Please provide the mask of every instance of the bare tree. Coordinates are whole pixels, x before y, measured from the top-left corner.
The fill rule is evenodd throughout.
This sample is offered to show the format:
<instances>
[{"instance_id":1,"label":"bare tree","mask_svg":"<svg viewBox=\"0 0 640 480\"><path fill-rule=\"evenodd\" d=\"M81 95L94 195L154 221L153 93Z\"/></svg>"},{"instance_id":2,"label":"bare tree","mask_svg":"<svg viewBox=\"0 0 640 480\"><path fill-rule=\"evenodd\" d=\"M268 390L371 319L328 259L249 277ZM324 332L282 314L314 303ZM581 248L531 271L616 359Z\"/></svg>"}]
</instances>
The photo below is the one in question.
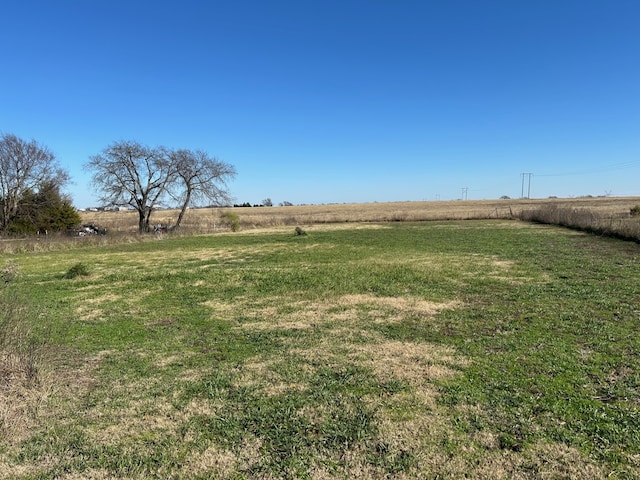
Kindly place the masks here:
<instances>
[{"instance_id":1,"label":"bare tree","mask_svg":"<svg viewBox=\"0 0 640 480\"><path fill-rule=\"evenodd\" d=\"M69 174L59 166L53 153L46 147L38 144L35 140L25 141L12 134L1 134L0 139L0 231L5 231L16 216L19 210L21 200L26 192L37 192L44 185L53 186L59 188L63 187L70 179Z\"/></svg>"},{"instance_id":2,"label":"bare tree","mask_svg":"<svg viewBox=\"0 0 640 480\"><path fill-rule=\"evenodd\" d=\"M170 198L178 202L181 210L174 227L179 227L189 206L194 202L206 199L212 204L221 204L228 201L228 193L226 189L226 181L235 175L234 167L213 157L200 150L191 151L187 149L169 150L163 147L151 148L132 141L123 141L114 143L103 150L101 154L91 157L85 167L93 172L93 183L101 194L100 200L107 206L130 206L139 213L139 229L140 233L149 231L150 219L153 210L159 206L162 201Z\"/></svg>"},{"instance_id":3,"label":"bare tree","mask_svg":"<svg viewBox=\"0 0 640 480\"><path fill-rule=\"evenodd\" d=\"M140 233L148 232L152 213L160 204L167 191L168 186L176 179L176 172L171 156L167 150L161 147L151 148L134 141L120 141L112 144L104 149L101 154L93 156L84 167L93 172L92 180L94 185L101 194L100 199L105 206L130 206L138 212L139 220L138 228Z\"/></svg>"},{"instance_id":4,"label":"bare tree","mask_svg":"<svg viewBox=\"0 0 640 480\"><path fill-rule=\"evenodd\" d=\"M171 152L172 163L176 172L176 178L171 187L172 196L181 203L181 208L178 218L174 227L179 227L188 207L194 202L206 199L210 205L221 205L229 202L229 195L226 186L226 182L234 177L236 173L235 168L231 165L221 161L200 150L179 149Z\"/></svg>"}]
</instances>

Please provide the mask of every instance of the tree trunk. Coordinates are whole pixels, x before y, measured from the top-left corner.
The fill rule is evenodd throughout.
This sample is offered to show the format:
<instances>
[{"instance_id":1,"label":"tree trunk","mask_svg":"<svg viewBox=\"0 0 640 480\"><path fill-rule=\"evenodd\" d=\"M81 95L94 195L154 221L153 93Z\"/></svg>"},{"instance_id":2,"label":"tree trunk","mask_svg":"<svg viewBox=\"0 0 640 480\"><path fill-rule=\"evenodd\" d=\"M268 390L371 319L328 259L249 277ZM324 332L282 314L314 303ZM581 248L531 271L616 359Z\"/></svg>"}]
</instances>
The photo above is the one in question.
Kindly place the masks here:
<instances>
[{"instance_id":1,"label":"tree trunk","mask_svg":"<svg viewBox=\"0 0 640 480\"><path fill-rule=\"evenodd\" d=\"M139 218L139 233L145 233L145 214L144 210L140 209L138 210Z\"/></svg>"},{"instance_id":2,"label":"tree trunk","mask_svg":"<svg viewBox=\"0 0 640 480\"><path fill-rule=\"evenodd\" d=\"M150 226L149 228L150 221L151 209L145 208L138 210L139 218L139 233L146 233L150 231Z\"/></svg>"},{"instance_id":3,"label":"tree trunk","mask_svg":"<svg viewBox=\"0 0 640 480\"><path fill-rule=\"evenodd\" d=\"M191 194L192 192L190 188L188 188L185 197L182 207L177 220L174 226L174 228L178 228L179 227L188 207L190 200Z\"/></svg>"}]
</instances>

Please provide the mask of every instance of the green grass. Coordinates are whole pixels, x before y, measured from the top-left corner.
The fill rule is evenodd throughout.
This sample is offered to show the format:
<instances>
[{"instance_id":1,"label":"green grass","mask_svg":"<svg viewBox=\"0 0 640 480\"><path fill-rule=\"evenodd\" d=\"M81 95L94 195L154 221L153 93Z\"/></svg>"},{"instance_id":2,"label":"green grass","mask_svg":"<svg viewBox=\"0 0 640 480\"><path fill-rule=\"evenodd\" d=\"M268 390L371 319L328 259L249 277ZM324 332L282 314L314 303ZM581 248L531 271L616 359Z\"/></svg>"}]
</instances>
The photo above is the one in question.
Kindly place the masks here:
<instances>
[{"instance_id":1,"label":"green grass","mask_svg":"<svg viewBox=\"0 0 640 480\"><path fill-rule=\"evenodd\" d=\"M22 478L388 478L640 478L640 369L638 329L639 245L552 227L500 221L470 221L307 228L307 235L292 235L290 230L189 237L11 256L21 275L11 283L37 306L37 331L48 332L50 394L31 414L28 432L0 441L0 477ZM62 278L80 262L89 275Z\"/></svg>"}]
</instances>

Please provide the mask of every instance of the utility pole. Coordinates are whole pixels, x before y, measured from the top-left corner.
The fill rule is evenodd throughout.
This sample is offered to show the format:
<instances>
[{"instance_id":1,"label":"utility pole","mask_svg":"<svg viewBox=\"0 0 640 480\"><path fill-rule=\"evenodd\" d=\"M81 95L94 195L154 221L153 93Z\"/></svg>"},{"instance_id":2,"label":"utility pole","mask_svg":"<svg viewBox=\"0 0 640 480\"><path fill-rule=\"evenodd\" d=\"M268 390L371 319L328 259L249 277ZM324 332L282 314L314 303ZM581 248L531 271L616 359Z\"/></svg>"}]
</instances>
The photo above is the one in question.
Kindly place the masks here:
<instances>
[{"instance_id":1,"label":"utility pole","mask_svg":"<svg viewBox=\"0 0 640 480\"><path fill-rule=\"evenodd\" d=\"M526 175L528 177L528 181L527 198L530 198L531 182L531 178L534 174L530 172L525 172L527 173L521 173L522 183L522 187L521 198L525 198L524 195L524 191L525 177Z\"/></svg>"}]
</instances>

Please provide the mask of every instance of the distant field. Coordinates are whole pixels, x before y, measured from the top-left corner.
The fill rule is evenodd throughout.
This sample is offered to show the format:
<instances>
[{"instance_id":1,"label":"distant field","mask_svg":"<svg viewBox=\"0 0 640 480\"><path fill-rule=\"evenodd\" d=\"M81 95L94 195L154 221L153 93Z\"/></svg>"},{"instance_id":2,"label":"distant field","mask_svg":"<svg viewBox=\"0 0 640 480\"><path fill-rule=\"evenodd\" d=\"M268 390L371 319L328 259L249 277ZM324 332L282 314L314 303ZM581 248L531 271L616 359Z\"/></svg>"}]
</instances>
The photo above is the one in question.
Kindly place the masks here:
<instances>
[{"instance_id":1,"label":"distant field","mask_svg":"<svg viewBox=\"0 0 640 480\"><path fill-rule=\"evenodd\" d=\"M221 212L230 210L239 216L242 228L258 228L289 225L307 225L321 223L411 221L459 219L507 218L513 215L517 216L523 210L537 208L543 205L553 205L591 210L598 213L615 216L628 214L631 207L640 204L640 197L602 197L596 198L521 200L444 201L434 202L405 202L321 205L280 207L260 207L221 209L216 208L194 209L188 212L183 224L186 230L201 232L210 232L227 229L220 217ZM94 223L116 231L125 232L137 230L137 214L133 212L82 212L82 218L87 223ZM178 213L175 209L156 211L151 220L155 223L172 224L176 220Z\"/></svg>"},{"instance_id":2,"label":"distant field","mask_svg":"<svg viewBox=\"0 0 640 480\"><path fill-rule=\"evenodd\" d=\"M356 218L391 215L447 214L495 210L497 202L246 209L242 215L313 215L350 222L305 226L306 235L294 235L292 226L247 230L231 234L151 237L153 241L94 244L81 242L75 248L0 255L18 275L2 296L39 347L33 371L11 376L0 369L0 478L23 479L303 479L411 479L415 478L534 479L640 478L639 244L554 227L507 220L407 222L351 223ZM619 213L637 202L605 199L597 205ZM106 214L100 218L123 218L129 214ZM521 209L527 202L505 202Z\"/></svg>"}]
</instances>

